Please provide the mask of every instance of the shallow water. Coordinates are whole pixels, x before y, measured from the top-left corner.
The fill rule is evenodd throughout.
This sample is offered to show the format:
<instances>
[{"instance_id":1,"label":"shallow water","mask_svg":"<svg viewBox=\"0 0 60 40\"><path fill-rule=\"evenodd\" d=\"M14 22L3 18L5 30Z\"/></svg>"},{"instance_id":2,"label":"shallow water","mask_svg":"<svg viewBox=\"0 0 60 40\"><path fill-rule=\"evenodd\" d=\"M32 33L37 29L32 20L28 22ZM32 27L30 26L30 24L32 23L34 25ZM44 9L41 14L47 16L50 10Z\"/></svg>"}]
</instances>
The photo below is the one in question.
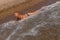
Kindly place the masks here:
<instances>
[{"instance_id":1,"label":"shallow water","mask_svg":"<svg viewBox=\"0 0 60 40\"><path fill-rule=\"evenodd\" d=\"M19 21L14 21L14 20L4 23L0 25L0 34L1 40L39 40L37 39L41 40L39 39L47 40L48 39L53 40L57 39L55 40L59 39L60 33L59 34L60 30L60 10L59 12L60 8L60 2L55 2L57 3L47 6L43 7L40 9L34 12L34 13L38 13L36 14L35 14L26 18L23 19ZM57 7L58 7L58 8L57 9ZM57 36L58 36L58 37L57 38Z\"/></svg>"}]
</instances>

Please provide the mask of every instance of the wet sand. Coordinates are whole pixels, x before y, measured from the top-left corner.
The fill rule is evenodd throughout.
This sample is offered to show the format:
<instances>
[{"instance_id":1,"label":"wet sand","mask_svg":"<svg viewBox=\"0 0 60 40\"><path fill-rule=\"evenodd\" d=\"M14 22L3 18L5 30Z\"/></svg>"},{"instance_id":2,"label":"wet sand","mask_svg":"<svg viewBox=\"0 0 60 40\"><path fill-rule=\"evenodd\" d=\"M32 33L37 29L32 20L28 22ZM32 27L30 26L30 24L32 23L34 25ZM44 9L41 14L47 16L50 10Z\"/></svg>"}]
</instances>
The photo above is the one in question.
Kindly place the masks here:
<instances>
[{"instance_id":1,"label":"wet sand","mask_svg":"<svg viewBox=\"0 0 60 40\"><path fill-rule=\"evenodd\" d=\"M25 10L19 11L19 13L23 13L23 14L27 13L31 11L35 11L39 9L44 6L46 6L50 4L57 2L55 1L60 1L58 0L46 0L48 1L41 2L36 4L29 8ZM12 15L14 14L10 15L10 16L5 18L1 20L0 19L0 24L1 24L8 21L12 20L16 20L16 18Z\"/></svg>"}]
</instances>

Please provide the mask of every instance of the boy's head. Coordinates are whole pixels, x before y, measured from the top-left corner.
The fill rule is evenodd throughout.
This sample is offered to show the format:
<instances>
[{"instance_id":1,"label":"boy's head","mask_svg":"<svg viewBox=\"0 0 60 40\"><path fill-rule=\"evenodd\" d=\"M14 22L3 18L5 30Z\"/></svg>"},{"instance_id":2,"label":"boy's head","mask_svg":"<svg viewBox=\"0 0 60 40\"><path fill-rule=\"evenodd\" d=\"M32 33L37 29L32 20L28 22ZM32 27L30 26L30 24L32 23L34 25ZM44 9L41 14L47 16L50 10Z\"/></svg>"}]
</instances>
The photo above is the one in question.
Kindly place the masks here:
<instances>
[{"instance_id":1,"label":"boy's head","mask_svg":"<svg viewBox=\"0 0 60 40\"><path fill-rule=\"evenodd\" d=\"M19 15L19 13L14 13L14 14L17 18Z\"/></svg>"}]
</instances>

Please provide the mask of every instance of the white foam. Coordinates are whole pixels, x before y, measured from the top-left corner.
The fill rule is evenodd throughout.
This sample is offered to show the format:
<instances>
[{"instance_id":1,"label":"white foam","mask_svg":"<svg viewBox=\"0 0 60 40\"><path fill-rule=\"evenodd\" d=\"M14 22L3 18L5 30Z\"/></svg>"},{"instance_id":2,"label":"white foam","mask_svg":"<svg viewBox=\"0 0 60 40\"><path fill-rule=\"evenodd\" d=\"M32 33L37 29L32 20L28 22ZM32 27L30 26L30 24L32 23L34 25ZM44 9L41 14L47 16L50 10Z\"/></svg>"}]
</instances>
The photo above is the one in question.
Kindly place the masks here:
<instances>
[{"instance_id":1,"label":"white foam","mask_svg":"<svg viewBox=\"0 0 60 40\"><path fill-rule=\"evenodd\" d=\"M18 30L23 28L23 25L24 23L20 25L20 24L18 20L17 28L14 30L13 31L6 39L6 40L10 40L10 39L17 31ZM20 20L20 22L21 22L21 21Z\"/></svg>"},{"instance_id":2,"label":"white foam","mask_svg":"<svg viewBox=\"0 0 60 40\"><path fill-rule=\"evenodd\" d=\"M37 25L31 29L30 30L26 30L28 31L20 34L20 37L17 38L17 40L22 40L23 37L24 39L24 37L28 35L31 36L36 36L39 30L35 30L38 28L43 26L47 24L46 22L42 22L41 24ZM21 37L22 37L22 38L21 38Z\"/></svg>"}]
</instances>

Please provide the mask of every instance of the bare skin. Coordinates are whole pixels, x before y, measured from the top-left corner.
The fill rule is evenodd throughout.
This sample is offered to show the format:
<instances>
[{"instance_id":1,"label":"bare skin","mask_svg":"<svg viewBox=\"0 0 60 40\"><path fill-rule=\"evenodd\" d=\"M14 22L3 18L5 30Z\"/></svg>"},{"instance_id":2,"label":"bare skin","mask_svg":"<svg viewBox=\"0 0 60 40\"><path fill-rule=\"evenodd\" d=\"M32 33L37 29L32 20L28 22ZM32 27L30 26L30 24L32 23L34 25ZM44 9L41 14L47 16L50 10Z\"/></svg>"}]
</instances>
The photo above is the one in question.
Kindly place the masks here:
<instances>
[{"instance_id":1,"label":"bare skin","mask_svg":"<svg viewBox=\"0 0 60 40\"><path fill-rule=\"evenodd\" d=\"M20 20L32 15L36 13L32 12L22 15L16 12L15 14L14 12L14 16L15 16L17 20Z\"/></svg>"}]
</instances>

